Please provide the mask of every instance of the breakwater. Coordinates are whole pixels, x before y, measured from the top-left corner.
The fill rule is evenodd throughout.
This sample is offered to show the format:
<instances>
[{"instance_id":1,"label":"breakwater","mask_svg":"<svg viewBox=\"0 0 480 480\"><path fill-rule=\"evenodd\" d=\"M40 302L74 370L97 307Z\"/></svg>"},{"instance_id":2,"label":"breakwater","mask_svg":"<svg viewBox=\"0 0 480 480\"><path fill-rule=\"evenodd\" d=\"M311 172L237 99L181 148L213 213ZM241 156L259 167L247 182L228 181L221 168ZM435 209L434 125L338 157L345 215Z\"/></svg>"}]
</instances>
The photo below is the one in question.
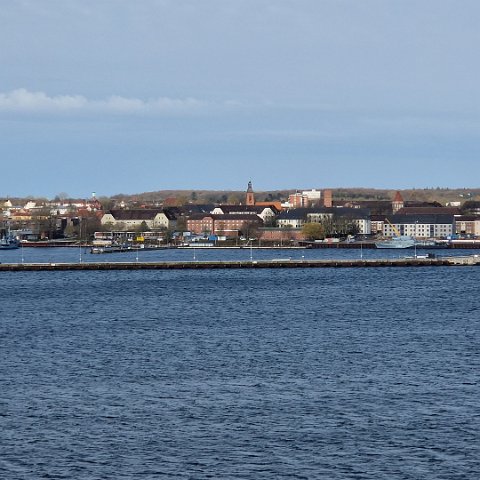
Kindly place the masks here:
<instances>
[{"instance_id":1,"label":"breakwater","mask_svg":"<svg viewBox=\"0 0 480 480\"><path fill-rule=\"evenodd\" d=\"M249 269L310 268L345 268L418 267L451 266L460 265L480 265L480 258L476 256L464 256L460 257L424 258L349 260L294 260L290 259L249 261L179 261L157 262L106 262L50 263L6 263L0 264L0 271L56 271L79 270L168 270L203 269Z\"/></svg>"}]
</instances>

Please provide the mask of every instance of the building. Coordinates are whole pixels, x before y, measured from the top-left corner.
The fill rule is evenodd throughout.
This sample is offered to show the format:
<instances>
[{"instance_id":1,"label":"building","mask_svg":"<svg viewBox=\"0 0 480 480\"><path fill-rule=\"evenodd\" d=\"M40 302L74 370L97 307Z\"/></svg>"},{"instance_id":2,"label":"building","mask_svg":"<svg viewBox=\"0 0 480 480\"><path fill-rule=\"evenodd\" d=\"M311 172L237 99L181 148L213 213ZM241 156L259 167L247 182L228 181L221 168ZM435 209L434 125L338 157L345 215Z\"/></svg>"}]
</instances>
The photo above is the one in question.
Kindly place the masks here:
<instances>
[{"instance_id":1,"label":"building","mask_svg":"<svg viewBox=\"0 0 480 480\"><path fill-rule=\"evenodd\" d=\"M480 236L480 217L473 215L459 215L455 217L455 234L462 236L472 236L476 237Z\"/></svg>"},{"instance_id":2,"label":"building","mask_svg":"<svg viewBox=\"0 0 480 480\"><path fill-rule=\"evenodd\" d=\"M273 243L278 246L285 246L290 245L294 242L302 241L305 240L305 236L303 234L302 229L296 228L271 228L267 227L265 228L261 227L258 232L258 237L262 242L266 242Z\"/></svg>"},{"instance_id":3,"label":"building","mask_svg":"<svg viewBox=\"0 0 480 480\"><path fill-rule=\"evenodd\" d=\"M307 214L312 210L305 208L296 208L281 212L276 219L278 227L283 228L294 228L298 229L302 228L305 223L307 223Z\"/></svg>"},{"instance_id":4,"label":"building","mask_svg":"<svg viewBox=\"0 0 480 480\"><path fill-rule=\"evenodd\" d=\"M333 205L333 199L332 190L328 189L324 191L324 207L327 208L331 208Z\"/></svg>"},{"instance_id":5,"label":"building","mask_svg":"<svg viewBox=\"0 0 480 480\"><path fill-rule=\"evenodd\" d=\"M291 194L290 194L288 198L288 204L290 208L295 209L304 208L308 207L308 198L301 193L300 192L296 192Z\"/></svg>"},{"instance_id":6,"label":"building","mask_svg":"<svg viewBox=\"0 0 480 480\"><path fill-rule=\"evenodd\" d=\"M104 214L101 218L101 225L109 225L112 230L134 230L145 226L149 229L167 229L171 230L175 229L177 217L172 209L119 209L117 210L112 210Z\"/></svg>"},{"instance_id":7,"label":"building","mask_svg":"<svg viewBox=\"0 0 480 480\"><path fill-rule=\"evenodd\" d=\"M401 235L413 236L417 238L446 238L452 235L455 231L455 219L454 215L448 214L424 214L412 215L408 214L398 215L393 215L387 216L383 226L383 237L391 237Z\"/></svg>"},{"instance_id":8,"label":"building","mask_svg":"<svg viewBox=\"0 0 480 480\"><path fill-rule=\"evenodd\" d=\"M398 191L397 191L392 202L392 210L393 214L395 214L401 209L404 207L404 201L402 196L400 192Z\"/></svg>"},{"instance_id":9,"label":"building","mask_svg":"<svg viewBox=\"0 0 480 480\"><path fill-rule=\"evenodd\" d=\"M255 205L255 198L252 186L252 182L250 181L249 181L247 189L245 203L247 206L251 206Z\"/></svg>"},{"instance_id":10,"label":"building","mask_svg":"<svg viewBox=\"0 0 480 480\"><path fill-rule=\"evenodd\" d=\"M235 238L242 235L247 235L254 229L263 226L263 221L258 215L246 214L215 214L196 214L192 215L187 219L186 224L187 230L197 235L215 235L224 236L228 238Z\"/></svg>"},{"instance_id":11,"label":"building","mask_svg":"<svg viewBox=\"0 0 480 480\"><path fill-rule=\"evenodd\" d=\"M363 235L371 235L371 228L370 213L368 209L352 208L334 207L328 208L318 209L307 214L307 221L313 223L318 223L331 222L335 229L339 231L353 227L356 233Z\"/></svg>"},{"instance_id":12,"label":"building","mask_svg":"<svg viewBox=\"0 0 480 480\"><path fill-rule=\"evenodd\" d=\"M296 192L289 195L288 202L289 208L300 208L319 207L321 200L321 191L313 189L300 192Z\"/></svg>"},{"instance_id":13,"label":"building","mask_svg":"<svg viewBox=\"0 0 480 480\"><path fill-rule=\"evenodd\" d=\"M303 208L293 209L283 212L277 216L277 223L280 228L302 228L307 223L317 223L328 224L329 229L336 231L339 234L345 233L349 230L354 230L357 234L368 235L371 233L371 229L370 214L368 210L355 208L349 208L334 207L330 208Z\"/></svg>"},{"instance_id":14,"label":"building","mask_svg":"<svg viewBox=\"0 0 480 480\"><path fill-rule=\"evenodd\" d=\"M261 218L263 222L267 223L273 219L278 214L278 210L272 205L267 206L253 205L220 205L214 208L210 213L217 215L255 215Z\"/></svg>"}]
</instances>

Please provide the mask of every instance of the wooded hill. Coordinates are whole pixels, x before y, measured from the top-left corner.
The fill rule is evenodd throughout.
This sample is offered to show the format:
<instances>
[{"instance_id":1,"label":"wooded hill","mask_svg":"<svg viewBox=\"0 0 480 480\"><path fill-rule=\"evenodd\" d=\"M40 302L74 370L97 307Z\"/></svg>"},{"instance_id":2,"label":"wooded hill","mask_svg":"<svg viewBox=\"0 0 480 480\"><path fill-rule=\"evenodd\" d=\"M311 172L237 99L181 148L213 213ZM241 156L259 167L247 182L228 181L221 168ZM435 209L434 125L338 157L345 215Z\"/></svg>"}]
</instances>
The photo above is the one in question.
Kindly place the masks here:
<instances>
[{"instance_id":1,"label":"wooded hill","mask_svg":"<svg viewBox=\"0 0 480 480\"><path fill-rule=\"evenodd\" d=\"M180 205L188 203L223 203L234 204L243 203L245 198L245 191L219 190L159 190L159 191L130 194L117 194L110 197L106 196L99 196L100 201L108 210L112 205L123 201L128 204L155 204L160 205L166 202L173 205ZM436 188L410 189L399 190L406 201L415 201L438 202L444 205L449 202L463 202L471 200L480 201L480 188L462 189ZM397 190L364 188L331 188L334 201L363 200L392 200ZM255 191L255 197L257 201L286 201L291 193L309 189L303 188L297 189L265 191ZM58 196L50 200L43 198L31 198L9 197L14 205L21 205L32 199L42 203L53 200L57 201L61 200L67 203L79 199L68 198L65 193L65 198L59 199ZM6 198L0 198L0 207ZM316 188L320 191L325 189Z\"/></svg>"},{"instance_id":2,"label":"wooded hill","mask_svg":"<svg viewBox=\"0 0 480 480\"><path fill-rule=\"evenodd\" d=\"M172 202L175 198L178 204L193 203L227 203L236 204L244 201L246 191L231 191L193 190L163 190L154 192L148 192L131 195L120 194L110 197L115 201L155 203L162 203L167 199ZM415 201L438 202L444 205L449 202L463 202L469 200L480 200L480 188L464 189L431 188L427 189L410 189L400 190L405 201ZM333 200L392 200L397 190L362 188L332 188ZM255 191L255 197L257 201L284 201L288 199L288 195L297 191L302 191L307 189L289 190Z\"/></svg>"}]
</instances>

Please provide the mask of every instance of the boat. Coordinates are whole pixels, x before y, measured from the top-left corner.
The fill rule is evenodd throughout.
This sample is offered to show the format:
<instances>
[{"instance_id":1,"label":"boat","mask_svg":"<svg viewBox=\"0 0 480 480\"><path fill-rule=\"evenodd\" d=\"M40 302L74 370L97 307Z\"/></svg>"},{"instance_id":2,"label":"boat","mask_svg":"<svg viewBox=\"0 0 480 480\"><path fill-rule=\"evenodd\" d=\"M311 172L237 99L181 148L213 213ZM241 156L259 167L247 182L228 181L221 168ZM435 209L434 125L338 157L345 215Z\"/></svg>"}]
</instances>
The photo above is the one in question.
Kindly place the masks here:
<instances>
[{"instance_id":1,"label":"boat","mask_svg":"<svg viewBox=\"0 0 480 480\"><path fill-rule=\"evenodd\" d=\"M131 248L127 246L113 245L107 245L105 246L93 246L90 251L93 254L114 253L117 252L126 252L131 250Z\"/></svg>"},{"instance_id":2,"label":"boat","mask_svg":"<svg viewBox=\"0 0 480 480\"><path fill-rule=\"evenodd\" d=\"M412 236L408 235L402 235L396 226L392 224L388 218L385 218L385 220L390 226L394 233L393 237L389 239L381 241L375 243L376 248L381 249L403 249L415 247L416 243L416 239Z\"/></svg>"},{"instance_id":3,"label":"boat","mask_svg":"<svg viewBox=\"0 0 480 480\"><path fill-rule=\"evenodd\" d=\"M19 241L13 236L9 234L8 234L0 238L0 250L6 250L17 249L21 246L20 245Z\"/></svg>"},{"instance_id":4,"label":"boat","mask_svg":"<svg viewBox=\"0 0 480 480\"><path fill-rule=\"evenodd\" d=\"M375 243L376 248L381 249L399 249L414 248L416 241L412 236L400 235L402 236L397 236L387 240L376 242Z\"/></svg>"}]
</instances>

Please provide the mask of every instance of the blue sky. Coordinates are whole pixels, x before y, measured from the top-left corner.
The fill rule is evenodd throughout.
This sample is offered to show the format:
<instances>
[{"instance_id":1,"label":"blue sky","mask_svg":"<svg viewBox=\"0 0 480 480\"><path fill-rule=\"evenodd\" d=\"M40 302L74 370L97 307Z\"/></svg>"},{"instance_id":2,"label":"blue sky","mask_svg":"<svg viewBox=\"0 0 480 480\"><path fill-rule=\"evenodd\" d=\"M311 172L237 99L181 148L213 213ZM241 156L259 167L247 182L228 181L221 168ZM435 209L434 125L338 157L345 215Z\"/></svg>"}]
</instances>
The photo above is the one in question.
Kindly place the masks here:
<instances>
[{"instance_id":1,"label":"blue sky","mask_svg":"<svg viewBox=\"0 0 480 480\"><path fill-rule=\"evenodd\" d=\"M386 188L478 187L480 171L480 110L478 48L480 44L480 3L476 0L188 0L16 0L0 2L0 196L55 195L62 191L82 198L94 191L101 195L171 189L243 189L251 178L257 190L359 186Z\"/></svg>"}]
</instances>

